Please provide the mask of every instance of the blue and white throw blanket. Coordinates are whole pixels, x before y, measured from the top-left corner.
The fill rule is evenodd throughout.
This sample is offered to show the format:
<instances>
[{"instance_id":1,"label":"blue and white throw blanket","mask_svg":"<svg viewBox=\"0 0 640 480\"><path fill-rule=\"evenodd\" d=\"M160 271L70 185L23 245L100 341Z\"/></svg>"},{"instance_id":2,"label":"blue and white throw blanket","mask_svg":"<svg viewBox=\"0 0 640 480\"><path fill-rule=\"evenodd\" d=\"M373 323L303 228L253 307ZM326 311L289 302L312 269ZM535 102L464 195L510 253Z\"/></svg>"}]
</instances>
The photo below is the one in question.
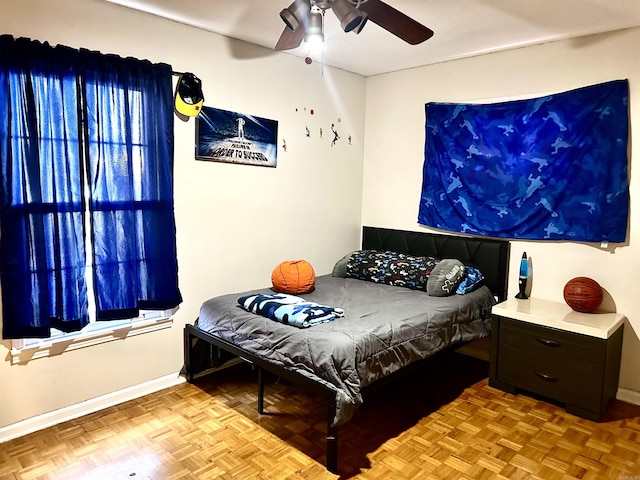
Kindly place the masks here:
<instances>
[{"instance_id":1,"label":"blue and white throw blanket","mask_svg":"<svg viewBox=\"0 0 640 480\"><path fill-rule=\"evenodd\" d=\"M277 294L258 294L245 296L238 298L238 303L246 310L280 322L286 324L301 328L306 328L318 324L333 321L336 317L340 317L344 316L344 310L340 308L322 305L312 302L307 301L303 298L287 294L275 293Z\"/></svg>"}]
</instances>

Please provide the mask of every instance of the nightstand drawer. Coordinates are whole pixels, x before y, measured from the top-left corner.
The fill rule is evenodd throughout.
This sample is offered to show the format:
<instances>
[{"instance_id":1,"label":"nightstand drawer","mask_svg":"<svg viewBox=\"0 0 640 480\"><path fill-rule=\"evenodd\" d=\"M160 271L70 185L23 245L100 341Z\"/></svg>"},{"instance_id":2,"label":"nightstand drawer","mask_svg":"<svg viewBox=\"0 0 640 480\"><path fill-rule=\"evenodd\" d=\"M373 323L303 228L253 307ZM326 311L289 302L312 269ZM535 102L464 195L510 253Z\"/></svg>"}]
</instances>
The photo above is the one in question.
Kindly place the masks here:
<instances>
[{"instance_id":1,"label":"nightstand drawer","mask_svg":"<svg viewBox=\"0 0 640 480\"><path fill-rule=\"evenodd\" d=\"M508 319L502 318L498 341L502 354L507 356L502 360L511 361L517 361L519 357L525 355L533 359L536 368L540 362L561 366L575 374L593 374L595 368L599 374L603 368L606 351L606 342L596 338L559 331L551 328L538 326ZM512 352L511 356L508 352Z\"/></svg>"},{"instance_id":2,"label":"nightstand drawer","mask_svg":"<svg viewBox=\"0 0 640 480\"><path fill-rule=\"evenodd\" d=\"M516 345L502 344L501 353L497 366L497 374L501 381L521 389L589 410L597 410L600 406L600 394L602 387L603 368L598 365L567 362L550 355L542 356L524 351Z\"/></svg>"}]
</instances>

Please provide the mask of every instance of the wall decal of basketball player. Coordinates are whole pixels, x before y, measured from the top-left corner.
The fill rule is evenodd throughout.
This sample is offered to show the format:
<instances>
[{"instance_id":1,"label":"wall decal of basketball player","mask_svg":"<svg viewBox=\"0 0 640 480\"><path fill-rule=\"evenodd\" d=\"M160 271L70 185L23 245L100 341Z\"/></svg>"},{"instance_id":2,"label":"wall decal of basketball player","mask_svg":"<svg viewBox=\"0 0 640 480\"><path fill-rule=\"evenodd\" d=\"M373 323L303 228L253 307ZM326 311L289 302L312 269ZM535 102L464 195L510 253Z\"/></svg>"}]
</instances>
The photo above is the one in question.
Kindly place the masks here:
<instances>
[{"instance_id":1,"label":"wall decal of basketball player","mask_svg":"<svg viewBox=\"0 0 640 480\"><path fill-rule=\"evenodd\" d=\"M332 122L331 127L331 129L334 134L334 137L332 141L331 146L333 147L339 138L340 138L338 133L336 129L334 124Z\"/></svg>"}]
</instances>

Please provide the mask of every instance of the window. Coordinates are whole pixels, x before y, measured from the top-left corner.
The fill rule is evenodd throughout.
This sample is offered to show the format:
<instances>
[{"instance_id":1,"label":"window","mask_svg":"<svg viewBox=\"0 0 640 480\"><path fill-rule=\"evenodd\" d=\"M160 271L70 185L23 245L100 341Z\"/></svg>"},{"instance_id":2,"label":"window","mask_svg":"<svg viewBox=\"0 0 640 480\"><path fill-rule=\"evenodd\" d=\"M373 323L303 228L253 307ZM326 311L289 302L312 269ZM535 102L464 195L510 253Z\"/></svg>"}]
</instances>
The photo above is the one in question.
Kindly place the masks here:
<instances>
[{"instance_id":1,"label":"window","mask_svg":"<svg viewBox=\"0 0 640 480\"><path fill-rule=\"evenodd\" d=\"M85 235L84 243L86 262L84 277L87 285L89 323L79 331L67 333L52 327L48 338L29 338L12 340L11 359L13 364L47 356L53 353L81 348L121 338L169 327L172 322L171 318L176 309L160 310L142 310L137 317L122 320L100 321L96 319L92 272L92 244ZM136 136L132 137L132 143L137 154L134 155L135 160L132 164L133 184L138 187L138 196L140 196L139 188L141 184L144 153L147 148L138 131ZM64 143L63 138L55 138L55 132L50 138L42 137L38 139L44 151L52 151L56 149L55 145ZM90 232L88 204L83 207L84 219L84 232ZM82 187L85 198L91 197L86 176L82 180ZM140 92L131 92L135 104L140 104ZM43 84L45 79L35 73L35 83ZM13 138L11 143L18 144L25 141L24 137ZM115 150L126 149L126 144L115 145ZM79 141L75 140L71 143L81 152ZM89 149L97 149L100 145L92 145ZM139 123L142 119L135 119L133 123ZM115 96L121 96L121 91ZM135 115L140 115L139 110Z\"/></svg>"},{"instance_id":2,"label":"window","mask_svg":"<svg viewBox=\"0 0 640 480\"><path fill-rule=\"evenodd\" d=\"M173 106L170 66L63 47L53 47L26 39L17 39L0 35L0 157L2 172L0 223L0 272L2 276L3 338L16 340L16 349L43 344L52 345L57 338L78 345L91 339L131 329L140 330L165 322L182 300L178 289L173 204Z\"/></svg>"}]
</instances>

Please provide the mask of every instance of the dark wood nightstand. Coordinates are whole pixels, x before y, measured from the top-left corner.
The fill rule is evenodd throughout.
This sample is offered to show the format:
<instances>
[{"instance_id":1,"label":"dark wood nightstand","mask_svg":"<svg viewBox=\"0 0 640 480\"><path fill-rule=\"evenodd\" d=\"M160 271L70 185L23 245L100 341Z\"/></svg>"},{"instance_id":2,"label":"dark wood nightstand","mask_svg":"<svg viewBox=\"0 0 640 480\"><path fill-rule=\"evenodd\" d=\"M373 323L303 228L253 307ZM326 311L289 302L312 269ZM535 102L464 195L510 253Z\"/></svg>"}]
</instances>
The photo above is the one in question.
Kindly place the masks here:
<instances>
[{"instance_id":1,"label":"dark wood nightstand","mask_svg":"<svg viewBox=\"0 0 640 480\"><path fill-rule=\"evenodd\" d=\"M617 313L577 313L565 304L537 299L520 300L510 299L493 307L489 385L511 393L520 391L532 393L563 404L568 412L591 420L600 421L609 404L615 397L617 391L625 316Z\"/></svg>"}]
</instances>

